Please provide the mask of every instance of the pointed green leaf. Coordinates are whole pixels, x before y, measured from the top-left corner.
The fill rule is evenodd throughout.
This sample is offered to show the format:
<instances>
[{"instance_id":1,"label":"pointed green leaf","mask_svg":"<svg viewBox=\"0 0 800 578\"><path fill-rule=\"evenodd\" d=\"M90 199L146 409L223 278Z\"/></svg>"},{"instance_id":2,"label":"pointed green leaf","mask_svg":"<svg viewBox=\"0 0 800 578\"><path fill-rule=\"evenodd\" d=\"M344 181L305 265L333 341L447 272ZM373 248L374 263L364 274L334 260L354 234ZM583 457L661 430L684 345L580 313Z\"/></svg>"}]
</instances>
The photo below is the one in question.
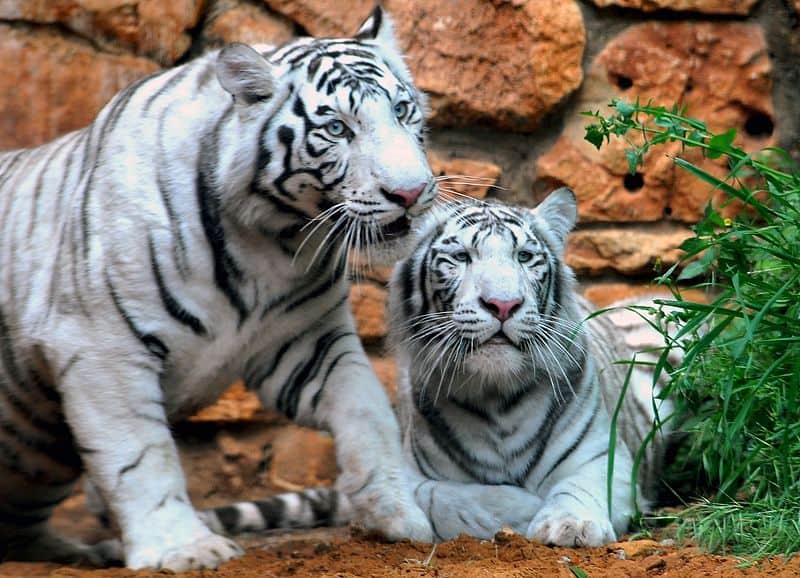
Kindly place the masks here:
<instances>
[{"instance_id":1,"label":"pointed green leaf","mask_svg":"<svg viewBox=\"0 0 800 578\"><path fill-rule=\"evenodd\" d=\"M713 159L718 158L724 153L731 151L731 146L736 136L737 132L735 128L732 128L723 133L715 135L710 139L709 144L710 148L708 152L708 156Z\"/></svg>"},{"instance_id":2,"label":"pointed green leaf","mask_svg":"<svg viewBox=\"0 0 800 578\"><path fill-rule=\"evenodd\" d=\"M602 145L604 137L603 133L598 125L593 124L586 127L586 134L584 138L593 145L599 150Z\"/></svg>"}]
</instances>

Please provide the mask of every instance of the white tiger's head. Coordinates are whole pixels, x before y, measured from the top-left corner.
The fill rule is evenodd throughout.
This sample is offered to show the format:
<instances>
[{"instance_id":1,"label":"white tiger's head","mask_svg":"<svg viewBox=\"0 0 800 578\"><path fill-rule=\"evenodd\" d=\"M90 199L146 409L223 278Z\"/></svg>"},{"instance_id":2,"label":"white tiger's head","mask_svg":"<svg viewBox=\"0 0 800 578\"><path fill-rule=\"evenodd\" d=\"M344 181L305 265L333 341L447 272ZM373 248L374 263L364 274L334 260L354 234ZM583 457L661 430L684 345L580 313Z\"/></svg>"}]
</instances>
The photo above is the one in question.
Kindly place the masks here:
<instances>
[{"instance_id":1,"label":"white tiger's head","mask_svg":"<svg viewBox=\"0 0 800 578\"><path fill-rule=\"evenodd\" d=\"M576 328L567 322L565 312L573 306L574 275L562 259L565 240L576 220L576 200L569 188L555 190L534 210L498 204L471 202L437 208L421 229L411 256L395 268L390 295L390 308L395 342L408 354L413 370L422 375L434 375L433 366L438 364L440 373L474 375L480 384L512 385L544 368L564 366L564 358L569 355L567 342Z\"/></svg>"},{"instance_id":2,"label":"white tiger's head","mask_svg":"<svg viewBox=\"0 0 800 578\"><path fill-rule=\"evenodd\" d=\"M241 212L251 223L274 228L276 215L285 231L312 223L306 230L318 233L318 242L344 241L347 247L361 249L382 260L395 260L413 221L432 205L438 190L423 147L426 99L415 85L396 45L390 20L378 6L353 38L339 39L302 38L278 48L262 52L242 44L229 45L218 54L217 75L221 85L233 96L242 127L256 138L257 165L247 188L250 196L237 201Z\"/></svg>"}]
</instances>

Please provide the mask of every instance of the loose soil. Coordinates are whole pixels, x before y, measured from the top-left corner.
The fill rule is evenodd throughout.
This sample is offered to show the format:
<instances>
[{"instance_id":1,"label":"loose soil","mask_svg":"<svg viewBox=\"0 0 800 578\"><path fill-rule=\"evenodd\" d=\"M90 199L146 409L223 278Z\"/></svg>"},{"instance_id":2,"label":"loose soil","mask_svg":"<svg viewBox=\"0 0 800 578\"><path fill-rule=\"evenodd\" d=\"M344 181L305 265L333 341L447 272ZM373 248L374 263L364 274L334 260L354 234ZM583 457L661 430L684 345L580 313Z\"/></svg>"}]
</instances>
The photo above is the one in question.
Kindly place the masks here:
<instances>
[{"instance_id":1,"label":"loose soil","mask_svg":"<svg viewBox=\"0 0 800 578\"><path fill-rule=\"evenodd\" d=\"M599 548L581 549L553 548L534 543L510 532L498 534L493 541L482 541L465 537L437 545L403 542L394 544L344 528L246 535L238 539L248 553L216 570L193 571L182 574L184 578L343 577L431 577L444 578L499 577L503 578L574 577L721 577L768 576L784 578L800 576L800 559L768 559L749 567L742 567L739 559L708 555L691 546L673 544L673 540L625 540ZM177 429L192 500L201 508L309 485L328 485L335 474L330 439L321 434L282 424L272 418L220 429L217 424L195 424ZM167 575L171 572L135 571L120 568L96 569L37 563L0 562L0 577L142 578ZM112 535L86 510L84 496L78 491L58 509L53 524L64 533L92 542Z\"/></svg>"}]
</instances>

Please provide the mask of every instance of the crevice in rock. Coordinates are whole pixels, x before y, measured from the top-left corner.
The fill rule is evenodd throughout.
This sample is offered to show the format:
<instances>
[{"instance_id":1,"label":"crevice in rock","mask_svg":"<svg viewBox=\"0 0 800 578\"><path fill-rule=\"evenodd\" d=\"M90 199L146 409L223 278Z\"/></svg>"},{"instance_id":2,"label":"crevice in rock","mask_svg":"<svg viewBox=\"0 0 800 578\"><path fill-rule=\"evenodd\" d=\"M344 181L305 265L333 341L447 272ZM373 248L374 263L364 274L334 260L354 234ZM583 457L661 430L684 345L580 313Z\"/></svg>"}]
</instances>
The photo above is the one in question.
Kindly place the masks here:
<instances>
[{"instance_id":1,"label":"crevice in rock","mask_svg":"<svg viewBox=\"0 0 800 578\"><path fill-rule=\"evenodd\" d=\"M81 33L63 23L56 22L46 23L17 19L0 19L0 25L4 24L16 29L20 29L35 32L39 31L44 32L55 33L66 39L86 45L96 51L102 53L114 55L128 55L149 60L156 61L150 58L145 57L126 50L120 47L116 50L107 45L101 43L92 37Z\"/></svg>"}]
</instances>

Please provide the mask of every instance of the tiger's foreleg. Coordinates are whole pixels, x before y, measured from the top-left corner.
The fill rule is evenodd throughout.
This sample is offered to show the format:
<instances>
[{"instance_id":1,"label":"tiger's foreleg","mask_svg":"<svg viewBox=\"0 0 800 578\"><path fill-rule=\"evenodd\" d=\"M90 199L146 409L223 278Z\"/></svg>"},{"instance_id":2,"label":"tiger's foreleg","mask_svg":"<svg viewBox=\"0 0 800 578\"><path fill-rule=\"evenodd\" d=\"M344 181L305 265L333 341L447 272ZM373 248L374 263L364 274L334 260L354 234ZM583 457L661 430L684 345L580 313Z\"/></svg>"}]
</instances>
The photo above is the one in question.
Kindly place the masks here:
<instances>
[{"instance_id":1,"label":"tiger's foreleg","mask_svg":"<svg viewBox=\"0 0 800 578\"><path fill-rule=\"evenodd\" d=\"M349 355L332 371L328 386L324 391L318 407L318 416L326 422L336 441L338 463L341 471L336 488L349 497L354 509L354 519L368 528L380 531L389 539L409 538L416 541L431 542L433 537L429 521L413 499L402 461L399 429L386 394L363 352L355 352ZM354 336L352 345L360 345Z\"/></svg>"},{"instance_id":2,"label":"tiger's foreleg","mask_svg":"<svg viewBox=\"0 0 800 578\"><path fill-rule=\"evenodd\" d=\"M602 409L596 416L594 426L568 458L564 460L542 484L546 491L542 507L532 520L527 531L528 537L546 544L571 547L598 546L614 541L618 535L626 530L634 510L631 487L632 461L629 453L622 443L617 445L610 509L608 501L608 419Z\"/></svg>"},{"instance_id":3,"label":"tiger's foreleg","mask_svg":"<svg viewBox=\"0 0 800 578\"><path fill-rule=\"evenodd\" d=\"M435 537L440 540L449 540L465 534L482 539L490 539L504 527L509 527L518 533L525 534L530 522L541 507L542 501L538 496L520 487L507 485L490 485L444 481L426 479L419 482L414 492L417 503L429 517Z\"/></svg>"},{"instance_id":4,"label":"tiger's foreleg","mask_svg":"<svg viewBox=\"0 0 800 578\"><path fill-rule=\"evenodd\" d=\"M276 374L289 376L281 381L263 383L260 392L265 406L276 407L300 423L330 431L334 438L340 474L336 484L337 490L347 496L353 508L354 521L391 539L408 538L419 541L431 541L433 537L429 521L414 500L401 455L400 431L386 392L374 373L357 335L347 306L343 305L338 312L320 324L312 334L294 344L291 360L286 360ZM301 383L294 379L302 375L306 379Z\"/></svg>"},{"instance_id":5,"label":"tiger's foreleg","mask_svg":"<svg viewBox=\"0 0 800 578\"><path fill-rule=\"evenodd\" d=\"M84 354L72 366L61 382L64 411L91 480L110 508L121 529L125 563L130 568L150 567L177 570L214 567L243 552L233 541L211 532L194 511L188 497L176 447L168 427L157 373L148 360L142 359L137 363L135 353L123 360L117 355L93 351L91 356Z\"/></svg>"}]
</instances>

